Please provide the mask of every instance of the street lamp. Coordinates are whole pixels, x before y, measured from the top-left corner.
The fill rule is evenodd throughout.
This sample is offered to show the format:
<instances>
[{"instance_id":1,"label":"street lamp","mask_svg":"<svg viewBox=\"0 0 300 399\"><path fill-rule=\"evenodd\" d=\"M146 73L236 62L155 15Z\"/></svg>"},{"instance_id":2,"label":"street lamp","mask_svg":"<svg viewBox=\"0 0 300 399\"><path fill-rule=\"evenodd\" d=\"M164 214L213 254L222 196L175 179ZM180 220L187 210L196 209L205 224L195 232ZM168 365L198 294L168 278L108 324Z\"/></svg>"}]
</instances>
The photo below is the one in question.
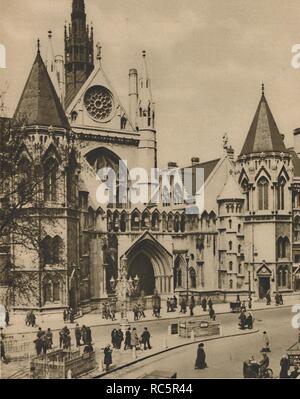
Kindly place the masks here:
<instances>
[{"instance_id":1,"label":"street lamp","mask_svg":"<svg viewBox=\"0 0 300 399\"><path fill-rule=\"evenodd\" d=\"M117 299L120 304L121 310L121 321L120 323L122 331L125 333L127 326L128 328L127 311L127 297L133 294L137 290L139 283L139 277L136 275L133 280L132 277L127 278L128 271L127 264L127 258L128 257L124 256L120 263L118 270L118 275L117 279L111 278L110 281L111 288L115 291Z\"/></svg>"},{"instance_id":2,"label":"street lamp","mask_svg":"<svg viewBox=\"0 0 300 399\"><path fill-rule=\"evenodd\" d=\"M187 252L186 257L186 281L187 297L187 302L188 304L189 296L189 263L190 257Z\"/></svg>"}]
</instances>

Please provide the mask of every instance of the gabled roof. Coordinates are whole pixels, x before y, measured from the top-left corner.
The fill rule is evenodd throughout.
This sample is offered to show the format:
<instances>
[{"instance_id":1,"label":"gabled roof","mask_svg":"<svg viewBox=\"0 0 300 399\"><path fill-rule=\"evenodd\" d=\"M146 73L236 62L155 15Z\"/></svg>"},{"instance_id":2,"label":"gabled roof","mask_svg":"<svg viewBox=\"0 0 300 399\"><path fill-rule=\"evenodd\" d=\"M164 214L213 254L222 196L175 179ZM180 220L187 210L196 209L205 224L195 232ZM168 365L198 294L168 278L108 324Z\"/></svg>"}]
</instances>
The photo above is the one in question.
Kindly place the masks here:
<instances>
[{"instance_id":1,"label":"gabled roof","mask_svg":"<svg viewBox=\"0 0 300 399\"><path fill-rule=\"evenodd\" d=\"M284 144L282 136L279 131L273 116L263 92L256 112L252 123L240 155L245 155L254 153L267 152L288 152Z\"/></svg>"},{"instance_id":2,"label":"gabled roof","mask_svg":"<svg viewBox=\"0 0 300 399\"><path fill-rule=\"evenodd\" d=\"M221 192L217 198L218 201L225 200L236 200L234 199L244 200L244 197L239 188L238 184L235 180L231 173L229 173L225 184L221 191Z\"/></svg>"},{"instance_id":3,"label":"gabled roof","mask_svg":"<svg viewBox=\"0 0 300 399\"><path fill-rule=\"evenodd\" d=\"M70 129L70 126L54 87L52 82L49 76L39 51L38 52L30 73L16 110L14 117L14 119L29 126L34 125L52 126L61 128Z\"/></svg>"},{"instance_id":4,"label":"gabled roof","mask_svg":"<svg viewBox=\"0 0 300 399\"><path fill-rule=\"evenodd\" d=\"M194 165L188 166L187 168L195 169L202 168L204 172L204 182L207 180L211 173L217 165L220 160L220 158L213 160L196 164Z\"/></svg>"}]
</instances>

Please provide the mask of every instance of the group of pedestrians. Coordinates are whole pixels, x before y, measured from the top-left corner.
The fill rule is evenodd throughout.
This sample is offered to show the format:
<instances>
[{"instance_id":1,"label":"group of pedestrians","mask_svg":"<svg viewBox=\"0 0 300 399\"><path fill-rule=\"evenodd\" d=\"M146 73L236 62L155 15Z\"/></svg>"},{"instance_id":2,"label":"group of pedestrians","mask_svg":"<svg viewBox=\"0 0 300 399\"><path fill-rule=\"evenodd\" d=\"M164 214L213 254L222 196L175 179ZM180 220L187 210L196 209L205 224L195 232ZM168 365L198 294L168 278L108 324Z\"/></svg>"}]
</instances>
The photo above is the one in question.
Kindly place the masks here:
<instances>
[{"instance_id":1,"label":"group of pedestrians","mask_svg":"<svg viewBox=\"0 0 300 399\"><path fill-rule=\"evenodd\" d=\"M88 326L83 325L81 328L77 322L75 329L75 335L76 347L80 347L81 345L90 346L92 345L92 335L91 328Z\"/></svg>"},{"instance_id":2,"label":"group of pedestrians","mask_svg":"<svg viewBox=\"0 0 300 399\"><path fill-rule=\"evenodd\" d=\"M102 319L110 319L113 321L117 320L116 319L115 314L116 316L116 303L114 302L103 302L102 304L102 308L101 312L102 316Z\"/></svg>"},{"instance_id":3,"label":"group of pedestrians","mask_svg":"<svg viewBox=\"0 0 300 399\"><path fill-rule=\"evenodd\" d=\"M70 322L70 323L74 323L75 316L75 312L73 308L71 307L69 307L63 311L63 319L65 323Z\"/></svg>"},{"instance_id":4,"label":"group of pedestrians","mask_svg":"<svg viewBox=\"0 0 300 399\"><path fill-rule=\"evenodd\" d=\"M240 314L239 319L239 325L242 330L246 329L244 328L252 329L253 327L254 319L252 314L250 311L246 311L246 310L247 309L243 308Z\"/></svg>"},{"instance_id":5,"label":"group of pedestrians","mask_svg":"<svg viewBox=\"0 0 300 399\"><path fill-rule=\"evenodd\" d=\"M180 300L180 309L179 313L187 314L187 308L189 308L190 312L190 316L193 316L194 314L194 309L196 305L196 303L194 295L192 294L190 297L182 296Z\"/></svg>"},{"instance_id":6,"label":"group of pedestrians","mask_svg":"<svg viewBox=\"0 0 300 399\"><path fill-rule=\"evenodd\" d=\"M48 350L51 350L53 346L53 334L50 328L49 327L46 331L39 327L36 337L34 341L37 356L44 355L46 355Z\"/></svg>"},{"instance_id":7,"label":"group of pedestrians","mask_svg":"<svg viewBox=\"0 0 300 399\"><path fill-rule=\"evenodd\" d=\"M36 327L36 317L33 311L34 310L31 310L26 313L25 321L25 325L28 326L32 327Z\"/></svg>"},{"instance_id":8,"label":"group of pedestrians","mask_svg":"<svg viewBox=\"0 0 300 399\"><path fill-rule=\"evenodd\" d=\"M125 333L124 350L136 348L134 349L140 349L144 350L151 349L150 340L151 335L147 327L144 327L144 329L140 337L138 335L137 331L135 327L131 330L131 329L129 326Z\"/></svg>"},{"instance_id":9,"label":"group of pedestrians","mask_svg":"<svg viewBox=\"0 0 300 399\"><path fill-rule=\"evenodd\" d=\"M172 296L174 297L168 297L166 302L167 310L168 314L170 312L174 312L177 308L177 299L175 295Z\"/></svg>"},{"instance_id":10,"label":"group of pedestrians","mask_svg":"<svg viewBox=\"0 0 300 399\"><path fill-rule=\"evenodd\" d=\"M146 318L145 312L144 311L144 307L142 303L138 302L139 303L134 303L134 304L132 309L134 317L134 321L137 321L141 319L142 318Z\"/></svg>"}]
</instances>

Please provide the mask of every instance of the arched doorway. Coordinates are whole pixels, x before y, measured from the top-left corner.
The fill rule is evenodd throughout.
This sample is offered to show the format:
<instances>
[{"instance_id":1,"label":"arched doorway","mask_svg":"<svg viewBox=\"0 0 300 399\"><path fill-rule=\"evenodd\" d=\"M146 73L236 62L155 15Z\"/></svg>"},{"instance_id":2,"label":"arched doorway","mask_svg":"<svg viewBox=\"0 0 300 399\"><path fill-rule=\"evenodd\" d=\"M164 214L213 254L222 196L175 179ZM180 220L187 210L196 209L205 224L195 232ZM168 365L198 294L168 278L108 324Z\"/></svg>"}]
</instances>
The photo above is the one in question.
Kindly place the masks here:
<instances>
[{"instance_id":1,"label":"arched doorway","mask_svg":"<svg viewBox=\"0 0 300 399\"><path fill-rule=\"evenodd\" d=\"M144 295L153 295L156 291L160 294L167 294L173 292L172 273L172 255L166 248L162 246L156 238L147 230L124 254L127 257L128 273L133 279L137 274L140 279L139 285L141 290L145 290ZM119 260L122 261L122 256Z\"/></svg>"},{"instance_id":2,"label":"arched doorway","mask_svg":"<svg viewBox=\"0 0 300 399\"><path fill-rule=\"evenodd\" d=\"M153 295L155 290L155 277L152 263L148 256L143 253L139 253L132 261L129 267L128 274L133 280L135 276L139 276L139 283L138 294L142 292L146 295Z\"/></svg>"}]
</instances>

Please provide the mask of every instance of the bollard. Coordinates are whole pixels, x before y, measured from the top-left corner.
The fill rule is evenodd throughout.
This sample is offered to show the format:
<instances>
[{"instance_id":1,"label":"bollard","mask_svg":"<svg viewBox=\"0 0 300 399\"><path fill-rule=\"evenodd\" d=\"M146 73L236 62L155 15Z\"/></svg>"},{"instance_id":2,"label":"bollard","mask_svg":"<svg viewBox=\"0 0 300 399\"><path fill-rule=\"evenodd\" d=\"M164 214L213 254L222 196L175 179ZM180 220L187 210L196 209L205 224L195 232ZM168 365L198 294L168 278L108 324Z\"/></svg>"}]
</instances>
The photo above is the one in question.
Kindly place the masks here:
<instances>
[{"instance_id":1,"label":"bollard","mask_svg":"<svg viewBox=\"0 0 300 399\"><path fill-rule=\"evenodd\" d=\"M191 341L194 341L195 339L194 329L193 331L192 329L191 334Z\"/></svg>"},{"instance_id":2,"label":"bollard","mask_svg":"<svg viewBox=\"0 0 300 399\"><path fill-rule=\"evenodd\" d=\"M132 357L134 360L137 359L136 351L136 347L134 346L133 345L132 352Z\"/></svg>"},{"instance_id":3,"label":"bollard","mask_svg":"<svg viewBox=\"0 0 300 399\"><path fill-rule=\"evenodd\" d=\"M167 336L165 336L164 341L164 348L167 349L168 347L168 341Z\"/></svg>"},{"instance_id":4,"label":"bollard","mask_svg":"<svg viewBox=\"0 0 300 399\"><path fill-rule=\"evenodd\" d=\"M171 334L171 325L169 325L168 328L168 336L172 335Z\"/></svg>"},{"instance_id":5,"label":"bollard","mask_svg":"<svg viewBox=\"0 0 300 399\"><path fill-rule=\"evenodd\" d=\"M72 379L72 372L70 368L67 373L67 379Z\"/></svg>"}]
</instances>

